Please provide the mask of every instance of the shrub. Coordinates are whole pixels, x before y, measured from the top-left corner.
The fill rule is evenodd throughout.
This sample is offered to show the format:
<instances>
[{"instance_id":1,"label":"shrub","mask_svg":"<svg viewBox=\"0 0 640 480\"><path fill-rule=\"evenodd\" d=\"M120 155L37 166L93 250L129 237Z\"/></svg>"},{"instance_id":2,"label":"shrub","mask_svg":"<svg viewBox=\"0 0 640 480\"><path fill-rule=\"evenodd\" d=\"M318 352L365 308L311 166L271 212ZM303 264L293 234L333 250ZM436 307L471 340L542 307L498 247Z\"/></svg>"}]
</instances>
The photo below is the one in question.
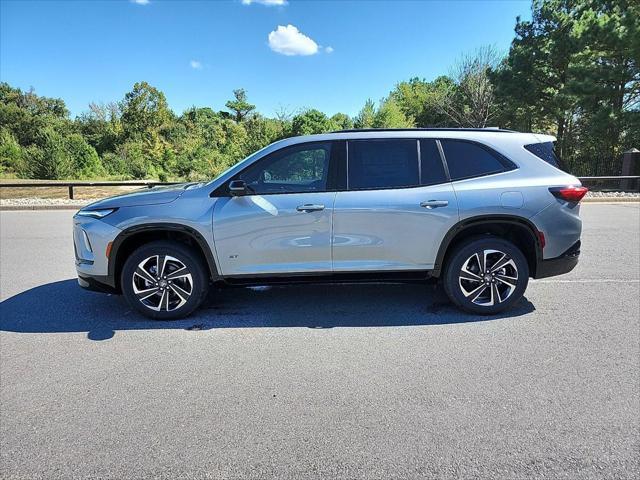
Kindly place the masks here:
<instances>
[{"instance_id":1,"label":"shrub","mask_svg":"<svg viewBox=\"0 0 640 480\"><path fill-rule=\"evenodd\" d=\"M12 133L4 128L0 128L0 173L8 173L19 174L24 169L23 158L23 150Z\"/></svg>"}]
</instances>

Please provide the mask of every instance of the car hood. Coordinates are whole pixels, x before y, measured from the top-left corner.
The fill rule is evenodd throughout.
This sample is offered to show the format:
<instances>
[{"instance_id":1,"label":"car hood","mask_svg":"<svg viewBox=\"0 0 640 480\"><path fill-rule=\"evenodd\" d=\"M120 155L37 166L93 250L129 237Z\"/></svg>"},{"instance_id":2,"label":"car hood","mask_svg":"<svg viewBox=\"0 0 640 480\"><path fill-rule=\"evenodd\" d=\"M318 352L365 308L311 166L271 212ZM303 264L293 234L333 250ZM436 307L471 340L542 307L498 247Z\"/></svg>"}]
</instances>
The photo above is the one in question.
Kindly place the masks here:
<instances>
[{"instance_id":1,"label":"car hood","mask_svg":"<svg viewBox=\"0 0 640 480\"><path fill-rule=\"evenodd\" d=\"M133 206L139 206L163 204L172 202L182 195L188 186L193 185L193 183L184 183L168 186L158 186L111 197L89 204L83 209L92 210Z\"/></svg>"}]
</instances>

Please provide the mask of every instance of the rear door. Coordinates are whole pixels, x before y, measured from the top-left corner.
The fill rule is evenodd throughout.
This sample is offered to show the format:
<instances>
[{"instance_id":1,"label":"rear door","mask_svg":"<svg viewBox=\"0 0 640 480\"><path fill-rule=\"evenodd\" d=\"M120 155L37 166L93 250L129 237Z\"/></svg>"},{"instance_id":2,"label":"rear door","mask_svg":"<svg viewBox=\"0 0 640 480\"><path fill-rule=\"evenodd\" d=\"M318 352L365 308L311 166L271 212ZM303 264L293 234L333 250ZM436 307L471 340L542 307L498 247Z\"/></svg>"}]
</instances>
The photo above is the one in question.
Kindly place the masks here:
<instances>
[{"instance_id":1,"label":"rear door","mask_svg":"<svg viewBox=\"0 0 640 480\"><path fill-rule=\"evenodd\" d=\"M331 229L333 206L335 195L334 156L339 155L340 145L344 150L344 142L314 142L283 148L257 161L238 174L233 180L245 180L249 191L247 195L234 197L226 194L216 202L213 217L213 230L216 251L223 275L281 274L311 272L331 272Z\"/></svg>"},{"instance_id":2,"label":"rear door","mask_svg":"<svg viewBox=\"0 0 640 480\"><path fill-rule=\"evenodd\" d=\"M347 191L339 191L334 202L332 251L334 271L370 271L425 270L433 268L438 249L445 234L458 220L458 209L454 191L448 180L437 143L431 139L387 139L371 140L348 141Z\"/></svg>"}]
</instances>

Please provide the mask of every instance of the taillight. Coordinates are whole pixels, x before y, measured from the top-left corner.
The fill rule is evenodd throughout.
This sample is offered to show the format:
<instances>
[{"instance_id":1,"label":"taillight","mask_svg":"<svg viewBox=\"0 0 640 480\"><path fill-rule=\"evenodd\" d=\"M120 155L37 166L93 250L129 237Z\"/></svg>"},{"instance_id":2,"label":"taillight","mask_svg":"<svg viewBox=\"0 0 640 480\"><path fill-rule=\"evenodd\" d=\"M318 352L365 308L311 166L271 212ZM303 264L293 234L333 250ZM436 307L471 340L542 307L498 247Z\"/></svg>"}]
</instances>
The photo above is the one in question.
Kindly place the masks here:
<instances>
[{"instance_id":1,"label":"taillight","mask_svg":"<svg viewBox=\"0 0 640 480\"><path fill-rule=\"evenodd\" d=\"M588 188L581 186L580 187L574 186L570 186L568 187L557 187L549 188L549 191L557 198L564 200L568 202L573 202L577 203L585 196L588 191Z\"/></svg>"}]
</instances>

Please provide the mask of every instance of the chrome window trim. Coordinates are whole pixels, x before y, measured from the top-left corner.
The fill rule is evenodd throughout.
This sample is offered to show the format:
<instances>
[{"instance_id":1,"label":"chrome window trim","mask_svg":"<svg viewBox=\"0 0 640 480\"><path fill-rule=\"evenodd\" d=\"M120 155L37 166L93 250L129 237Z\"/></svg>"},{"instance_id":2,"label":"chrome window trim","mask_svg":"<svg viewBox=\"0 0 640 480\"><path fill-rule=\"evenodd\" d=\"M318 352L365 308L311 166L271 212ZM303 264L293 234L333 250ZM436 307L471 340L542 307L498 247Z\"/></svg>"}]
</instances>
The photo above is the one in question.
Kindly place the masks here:
<instances>
[{"instance_id":1,"label":"chrome window trim","mask_svg":"<svg viewBox=\"0 0 640 480\"><path fill-rule=\"evenodd\" d=\"M420 140L416 138L417 151L418 171L418 181L419 185L423 185L422 179L421 156Z\"/></svg>"},{"instance_id":2,"label":"chrome window trim","mask_svg":"<svg viewBox=\"0 0 640 480\"><path fill-rule=\"evenodd\" d=\"M445 176L448 182L452 182L448 166L442 145L440 139L435 139L436 144L440 155L441 161L443 165L445 173Z\"/></svg>"}]
</instances>

